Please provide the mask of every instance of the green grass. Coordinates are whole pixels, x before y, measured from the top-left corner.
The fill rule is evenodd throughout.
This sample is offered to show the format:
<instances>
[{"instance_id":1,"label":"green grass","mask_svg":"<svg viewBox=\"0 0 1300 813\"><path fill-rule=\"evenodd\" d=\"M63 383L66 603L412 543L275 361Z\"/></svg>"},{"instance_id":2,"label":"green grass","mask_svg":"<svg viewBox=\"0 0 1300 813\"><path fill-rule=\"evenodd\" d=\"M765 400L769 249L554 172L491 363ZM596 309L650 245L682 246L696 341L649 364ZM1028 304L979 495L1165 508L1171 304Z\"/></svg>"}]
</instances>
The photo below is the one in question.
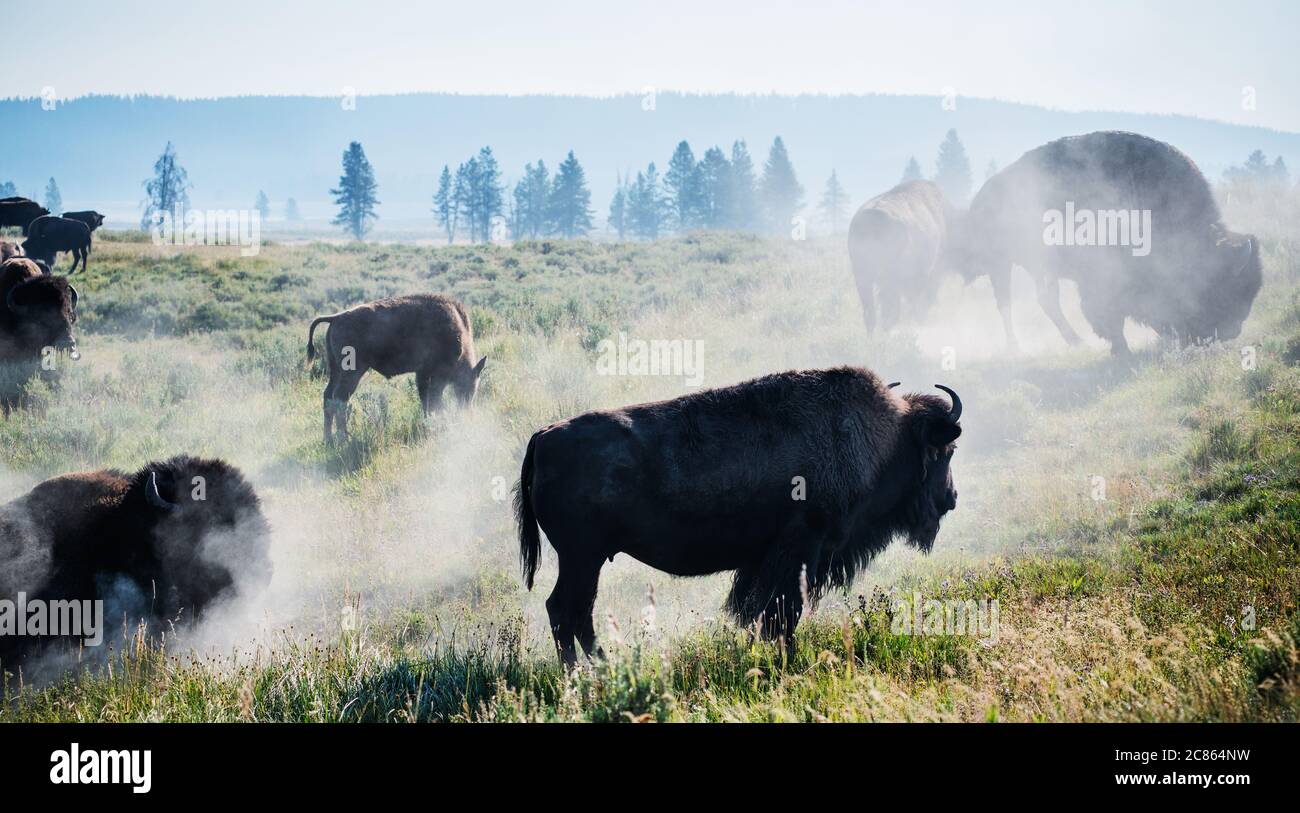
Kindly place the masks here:
<instances>
[{"instance_id":1,"label":"green grass","mask_svg":"<svg viewBox=\"0 0 1300 813\"><path fill-rule=\"evenodd\" d=\"M1241 341L1203 349L1147 348L1131 366L1115 364L1098 345L1067 353L1043 338L1043 352L1011 360L986 333L987 289L946 285L934 318L916 331L867 339L839 242L765 241L743 236L703 235L646 244L526 243L509 246L272 245L245 261L208 249L162 249L131 239L99 241L82 289L82 360L38 381L14 381L22 406L0 419L0 499L13 499L41 478L86 467L121 466L182 451L226 455L254 479L274 529L275 579L267 596L169 641L119 641L108 664L35 686L25 674L5 676L0 720L460 721L473 720L1294 720L1300 712L1297 657L1300 537L1300 256L1286 239L1265 240L1266 283ZM596 344L621 330L647 337L704 340L708 387L788 367L863 362L917 390L939 380L960 390L968 410L953 472L962 496L928 559L896 544L850 590L827 597L801 625L792 656L721 617L726 577L677 581L620 556L602 575L596 626L607 656L566 675L552 653L542 604L556 571L548 552L532 594L520 587L508 497L526 438L539 426L585 410L680 394L680 379L597 376ZM476 409L422 417L410 380L367 378L352 401L353 440L332 448L320 442L320 370L303 365L306 321L365 299L413 289L449 292L469 304L488 367ZM998 601L998 638L896 633L894 602L917 591L928 599ZM1017 315L1029 336L1046 336L1040 315L1028 305ZM942 368L937 346L959 344L957 368ZM1255 369L1242 369L1243 346L1258 349Z\"/></svg>"}]
</instances>

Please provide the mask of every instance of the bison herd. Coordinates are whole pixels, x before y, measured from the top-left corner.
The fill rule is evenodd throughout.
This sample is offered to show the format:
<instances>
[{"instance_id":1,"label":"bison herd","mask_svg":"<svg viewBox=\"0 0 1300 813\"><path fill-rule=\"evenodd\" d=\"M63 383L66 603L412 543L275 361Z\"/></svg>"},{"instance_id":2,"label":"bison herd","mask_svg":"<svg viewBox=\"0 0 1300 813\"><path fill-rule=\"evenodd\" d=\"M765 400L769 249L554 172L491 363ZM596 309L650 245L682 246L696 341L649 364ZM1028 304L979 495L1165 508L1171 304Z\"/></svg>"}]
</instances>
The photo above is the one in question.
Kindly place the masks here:
<instances>
[{"instance_id":1,"label":"bison herd","mask_svg":"<svg viewBox=\"0 0 1300 813\"><path fill-rule=\"evenodd\" d=\"M896 538L928 553L957 496L950 468L964 405L956 392L937 384L946 396L901 392L861 367L783 372L670 400L590 412L541 428L526 443L514 503L524 581L531 590L539 565L543 530L557 555L558 577L546 605L558 652L567 665L597 650L592 614L601 567L619 553L680 577L733 571L727 607L737 620L790 645L805 602L851 579ZM1060 310L1059 281L1075 281L1085 317L1116 354L1128 353L1121 328L1129 317L1181 342L1237 337L1262 282L1258 240L1226 229L1207 182L1188 158L1169 145L1131 133L1102 132L1054 141L1030 152L986 182L966 211L956 209L932 182L906 182L865 203L849 225L848 252L868 331L893 328L906 314L926 311L942 272L990 278L1009 347L1017 346L1008 297L1013 264L1024 267L1035 281L1040 305L1068 342L1079 340ZM152 626L191 620L240 590L240 573L269 579L268 526L248 480L225 461L178 457L130 472L103 471L54 477L0 510L0 600L21 590L47 601L101 599ZM325 323L324 442L347 438L347 402L368 369L389 377L413 372L425 414L440 407L447 386L462 405L472 404L487 359L476 354L470 317L463 304L442 295L416 294L371 302L312 320L307 332L307 361L315 359L315 328ZM75 352L77 290L50 270L57 252L69 251L84 270L92 233L104 218L91 211L53 216L26 198L0 200L0 224L21 227L27 239L20 248L7 243L0 274L0 362L28 359L48 348ZM0 667L49 642L0 636Z\"/></svg>"}]
</instances>

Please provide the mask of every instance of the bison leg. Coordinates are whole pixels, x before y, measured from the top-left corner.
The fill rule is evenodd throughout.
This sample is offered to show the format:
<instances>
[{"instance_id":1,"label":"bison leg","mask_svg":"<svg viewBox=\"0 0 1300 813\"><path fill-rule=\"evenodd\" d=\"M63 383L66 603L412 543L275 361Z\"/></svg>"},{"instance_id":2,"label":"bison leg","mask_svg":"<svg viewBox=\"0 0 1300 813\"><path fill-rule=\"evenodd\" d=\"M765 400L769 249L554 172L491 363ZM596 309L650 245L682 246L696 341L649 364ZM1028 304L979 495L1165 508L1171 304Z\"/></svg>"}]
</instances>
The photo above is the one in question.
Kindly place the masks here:
<instances>
[{"instance_id":1,"label":"bison leg","mask_svg":"<svg viewBox=\"0 0 1300 813\"><path fill-rule=\"evenodd\" d=\"M1008 349L1017 354L1020 350L1012 319L1010 289L1012 271L1009 266L1000 271L990 272L990 280L992 285L994 296L1002 321Z\"/></svg>"},{"instance_id":2,"label":"bison leg","mask_svg":"<svg viewBox=\"0 0 1300 813\"><path fill-rule=\"evenodd\" d=\"M893 329L898 323L902 309L902 296L900 288L894 284L883 288L880 292L880 315L882 327L886 332Z\"/></svg>"},{"instance_id":3,"label":"bison leg","mask_svg":"<svg viewBox=\"0 0 1300 813\"><path fill-rule=\"evenodd\" d=\"M859 263L855 260L853 264L853 274L861 305L864 325L869 336L874 333L876 321L876 309L874 283L870 275L866 270L859 267Z\"/></svg>"},{"instance_id":4,"label":"bison leg","mask_svg":"<svg viewBox=\"0 0 1300 813\"><path fill-rule=\"evenodd\" d=\"M1060 304L1060 289L1059 278L1053 274L1042 273L1035 275L1035 280L1037 297L1040 307L1052 321L1063 338L1072 346L1080 344L1082 340L1066 319Z\"/></svg>"},{"instance_id":5,"label":"bison leg","mask_svg":"<svg viewBox=\"0 0 1300 813\"><path fill-rule=\"evenodd\" d=\"M592 616L602 560L597 559L593 562L585 558L561 555L559 562L559 573L555 587L545 603L559 655L565 666L573 666L576 662L575 637L587 655L591 655L595 647L594 623Z\"/></svg>"},{"instance_id":6,"label":"bison leg","mask_svg":"<svg viewBox=\"0 0 1300 813\"><path fill-rule=\"evenodd\" d=\"M764 612L762 632L764 638L782 643L786 651L788 657L792 659L795 653L795 630L802 614L802 598L797 581L787 584L771 598Z\"/></svg>"},{"instance_id":7,"label":"bison leg","mask_svg":"<svg viewBox=\"0 0 1300 813\"><path fill-rule=\"evenodd\" d=\"M328 423L332 414L337 433L341 440L347 441L348 436L347 419L348 403L366 370L341 370L337 370L337 379L332 375L332 382L326 391L326 430L328 443Z\"/></svg>"},{"instance_id":8,"label":"bison leg","mask_svg":"<svg viewBox=\"0 0 1300 813\"><path fill-rule=\"evenodd\" d=\"M1131 353L1124 336L1124 326L1125 316L1121 307L1112 302L1099 304L1086 297L1082 301L1084 314L1098 335L1110 343L1112 354L1116 356L1127 356Z\"/></svg>"}]
</instances>

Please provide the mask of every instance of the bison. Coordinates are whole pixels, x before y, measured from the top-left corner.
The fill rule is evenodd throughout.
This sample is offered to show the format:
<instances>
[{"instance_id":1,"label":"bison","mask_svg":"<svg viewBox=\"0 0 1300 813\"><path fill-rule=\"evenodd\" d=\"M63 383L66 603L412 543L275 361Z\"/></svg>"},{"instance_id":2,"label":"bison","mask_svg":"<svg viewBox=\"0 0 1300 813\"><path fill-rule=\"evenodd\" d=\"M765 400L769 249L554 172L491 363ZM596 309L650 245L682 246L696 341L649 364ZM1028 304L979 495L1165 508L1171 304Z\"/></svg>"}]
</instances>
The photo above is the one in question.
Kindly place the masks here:
<instances>
[{"instance_id":1,"label":"bison","mask_svg":"<svg viewBox=\"0 0 1300 813\"><path fill-rule=\"evenodd\" d=\"M0 200L0 227L20 227L24 236L28 234L29 224L40 217L48 215L49 211L32 200L22 197L11 197Z\"/></svg>"},{"instance_id":2,"label":"bison","mask_svg":"<svg viewBox=\"0 0 1300 813\"><path fill-rule=\"evenodd\" d=\"M58 252L72 252L74 259L73 264L68 273L75 273L79 262L85 272L92 241L90 228L82 221L48 215L35 219L29 226L29 236L22 246L25 256L40 258L53 267Z\"/></svg>"},{"instance_id":3,"label":"bison","mask_svg":"<svg viewBox=\"0 0 1300 813\"><path fill-rule=\"evenodd\" d=\"M1170 145L1135 133L1096 132L1050 142L1029 152L985 183L974 199L954 241L956 264L968 279L989 274L1009 346L1018 346L1011 320L1009 291L1012 264L1020 264L1035 278L1039 303L1067 341L1079 341L1060 309L1059 280L1066 277L1077 282L1083 313L1097 334L1108 341L1117 356L1130 352L1122 333L1126 316L1182 343L1237 337L1263 281L1257 238L1227 230L1206 179L1188 157Z\"/></svg>"},{"instance_id":4,"label":"bison","mask_svg":"<svg viewBox=\"0 0 1300 813\"><path fill-rule=\"evenodd\" d=\"M27 603L102 601L104 623L116 629L144 622L152 632L165 630L171 624L195 622L217 603L270 582L269 529L254 490L237 468L222 460L182 456L148 464L133 473L105 470L64 475L42 482L26 495L0 507L0 600L17 602L21 593ZM57 641L70 642L50 629L46 635L19 637L0 635L0 666L8 668Z\"/></svg>"},{"instance_id":5,"label":"bison","mask_svg":"<svg viewBox=\"0 0 1300 813\"><path fill-rule=\"evenodd\" d=\"M84 223L92 233L96 229L104 223L105 216L93 210L82 211L62 212L62 218L75 220Z\"/></svg>"},{"instance_id":6,"label":"bison","mask_svg":"<svg viewBox=\"0 0 1300 813\"><path fill-rule=\"evenodd\" d=\"M887 330L895 324L905 301L916 311L924 312L933 300L937 285L937 271L944 252L948 224L952 219L952 209L936 184L923 180L903 183L863 204L851 221L848 239L850 262L863 310L864 322L869 333L875 330L878 306L883 329Z\"/></svg>"},{"instance_id":7,"label":"bison","mask_svg":"<svg viewBox=\"0 0 1300 813\"><path fill-rule=\"evenodd\" d=\"M73 329L77 320L78 293L65 277L51 275L32 260L19 257L3 262L0 269L0 363L26 362L38 359L45 347L69 351L74 359L78 357Z\"/></svg>"},{"instance_id":8,"label":"bison","mask_svg":"<svg viewBox=\"0 0 1300 813\"><path fill-rule=\"evenodd\" d=\"M822 370L791 371L664 401L584 414L540 429L528 442L514 499L524 583L531 590L541 553L540 527L557 553L560 574L546 605L558 652L567 665L576 662L575 638L589 656L595 647L592 613L601 566L620 552L673 575L692 576L735 570L727 607L743 625L757 624L764 638L783 638L791 648L805 593L812 599L834 586L845 585L897 536L926 553L932 548L942 517L957 505L949 466L961 428L962 400L947 387L951 406L941 397L923 394L898 395L865 368L844 367Z\"/></svg>"},{"instance_id":9,"label":"bison","mask_svg":"<svg viewBox=\"0 0 1300 813\"><path fill-rule=\"evenodd\" d=\"M326 358L329 380L323 395L324 440L331 443L331 422L336 422L340 437L347 439L347 403L365 372L373 368L386 378L414 372L424 414L441 407L442 390L450 383L463 406L472 403L487 357L477 358L469 315L461 302L439 294L416 294L373 301L333 314L315 318L308 329L307 363L315 358L314 331L321 322L330 324L326 339Z\"/></svg>"}]
</instances>

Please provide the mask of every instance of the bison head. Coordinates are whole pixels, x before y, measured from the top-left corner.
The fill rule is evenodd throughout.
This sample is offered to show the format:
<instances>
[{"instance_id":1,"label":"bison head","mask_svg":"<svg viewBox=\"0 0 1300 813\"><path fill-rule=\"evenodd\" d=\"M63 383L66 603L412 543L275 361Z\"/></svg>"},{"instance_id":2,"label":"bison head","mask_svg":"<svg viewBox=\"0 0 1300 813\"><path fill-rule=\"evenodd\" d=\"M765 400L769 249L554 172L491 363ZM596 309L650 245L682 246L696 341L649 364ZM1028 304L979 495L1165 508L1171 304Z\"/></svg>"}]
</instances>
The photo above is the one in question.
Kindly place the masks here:
<instances>
[{"instance_id":1,"label":"bison head","mask_svg":"<svg viewBox=\"0 0 1300 813\"><path fill-rule=\"evenodd\" d=\"M951 476L950 463L956 449L955 441L963 431L959 423L963 403L954 391L942 385L935 385L951 397L951 407L939 396L911 394L906 397L909 407L907 418L909 431L905 440L904 454L909 456L908 474L914 479L902 507L898 530L905 535L908 543L922 552L929 553L937 535L942 517L956 507L957 493Z\"/></svg>"},{"instance_id":2,"label":"bison head","mask_svg":"<svg viewBox=\"0 0 1300 813\"><path fill-rule=\"evenodd\" d=\"M1202 279L1207 288L1198 299L1197 306L1179 332L1181 338L1188 340L1233 339L1238 337L1262 283L1262 271L1259 254L1258 241L1254 236L1215 229L1213 245L1203 260L1208 266Z\"/></svg>"},{"instance_id":3,"label":"bison head","mask_svg":"<svg viewBox=\"0 0 1300 813\"><path fill-rule=\"evenodd\" d=\"M478 382L486 363L486 355L474 365L465 364L458 368L452 380L452 384L459 402L463 406L470 406L477 392Z\"/></svg>"},{"instance_id":4,"label":"bison head","mask_svg":"<svg viewBox=\"0 0 1300 813\"><path fill-rule=\"evenodd\" d=\"M42 275L31 277L9 289L3 305L13 315L18 342L25 347L53 347L60 350L68 350L74 359L79 357L73 332L77 319L78 293L65 277Z\"/></svg>"},{"instance_id":5,"label":"bison head","mask_svg":"<svg viewBox=\"0 0 1300 813\"><path fill-rule=\"evenodd\" d=\"M224 461L180 456L161 463L152 463L133 474L129 504L150 539L152 548L147 575L157 592L155 607L159 618L193 620L212 604L250 588L263 588L270 580L269 529L255 492L239 471Z\"/></svg>"}]
</instances>

